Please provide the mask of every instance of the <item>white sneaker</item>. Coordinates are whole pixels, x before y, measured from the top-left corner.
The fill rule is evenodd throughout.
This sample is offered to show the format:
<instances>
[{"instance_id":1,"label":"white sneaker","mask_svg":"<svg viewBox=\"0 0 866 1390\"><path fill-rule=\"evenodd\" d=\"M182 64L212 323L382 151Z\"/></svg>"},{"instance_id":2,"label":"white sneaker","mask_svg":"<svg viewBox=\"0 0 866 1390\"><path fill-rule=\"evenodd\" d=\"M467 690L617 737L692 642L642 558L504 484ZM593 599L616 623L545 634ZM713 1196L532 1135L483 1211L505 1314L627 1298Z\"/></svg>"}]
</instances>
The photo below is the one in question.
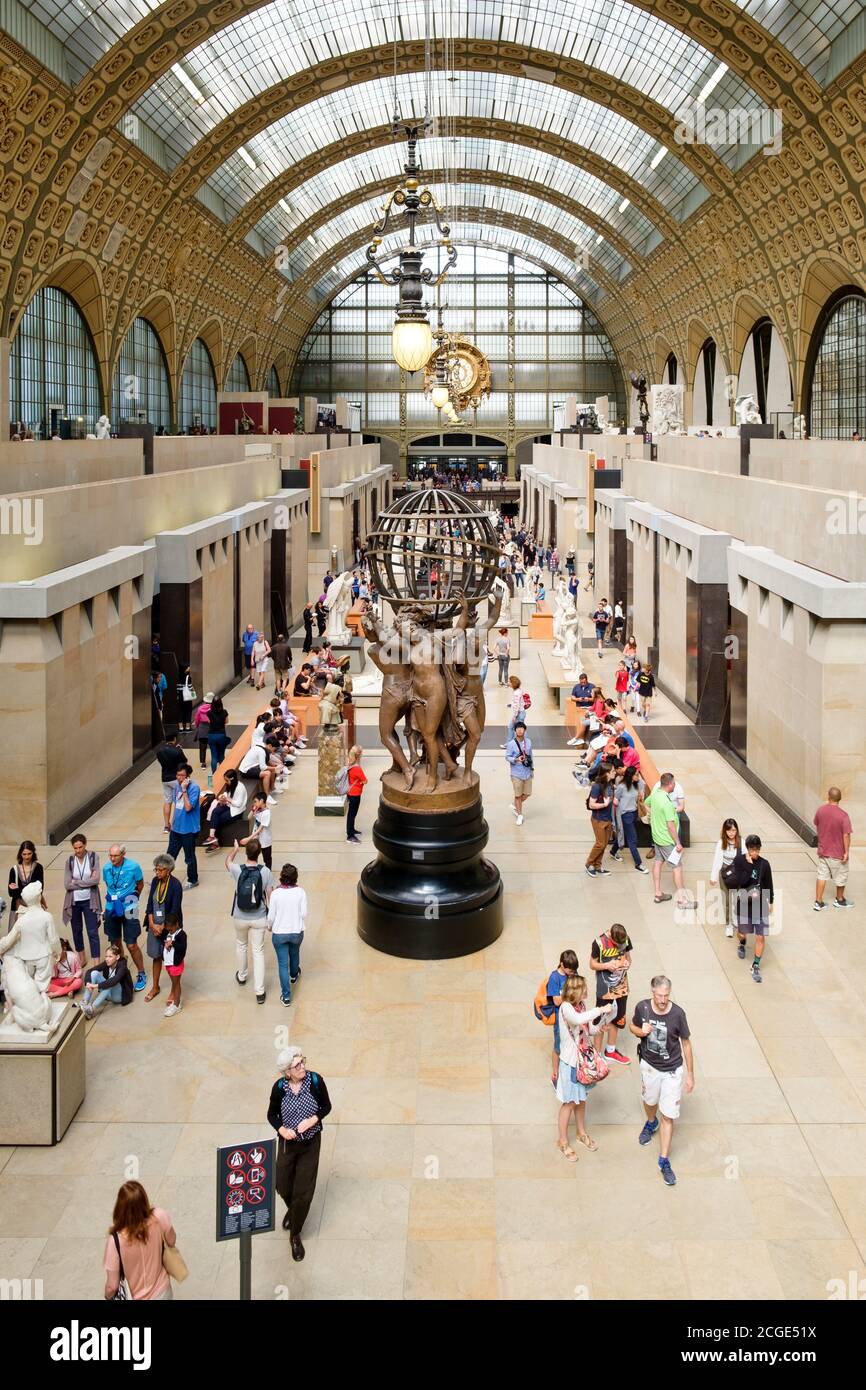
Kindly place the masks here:
<instances>
[{"instance_id":1,"label":"white sneaker","mask_svg":"<svg viewBox=\"0 0 866 1390\"><path fill-rule=\"evenodd\" d=\"M276 801L274 797L270 795L268 795L266 802L267 805L272 806L277 805Z\"/></svg>"},{"instance_id":2,"label":"white sneaker","mask_svg":"<svg viewBox=\"0 0 866 1390\"><path fill-rule=\"evenodd\" d=\"M516 817L516 825L520 826L524 823L524 818L522 814L518 814Z\"/></svg>"},{"instance_id":3,"label":"white sneaker","mask_svg":"<svg viewBox=\"0 0 866 1390\"><path fill-rule=\"evenodd\" d=\"M734 934L734 929L732 925L728 924L725 930L725 934L726 938L733 938Z\"/></svg>"},{"instance_id":4,"label":"white sneaker","mask_svg":"<svg viewBox=\"0 0 866 1390\"><path fill-rule=\"evenodd\" d=\"M512 802L509 808L514 816L517 817L519 813L518 813L516 808Z\"/></svg>"},{"instance_id":5,"label":"white sneaker","mask_svg":"<svg viewBox=\"0 0 866 1390\"><path fill-rule=\"evenodd\" d=\"M573 737L567 741L567 745L566 746L570 747L577 746L580 741L577 737Z\"/></svg>"},{"instance_id":6,"label":"white sneaker","mask_svg":"<svg viewBox=\"0 0 866 1390\"><path fill-rule=\"evenodd\" d=\"M180 1010L183 1005L178 1005L171 1003L164 1009L164 1017L174 1017Z\"/></svg>"}]
</instances>

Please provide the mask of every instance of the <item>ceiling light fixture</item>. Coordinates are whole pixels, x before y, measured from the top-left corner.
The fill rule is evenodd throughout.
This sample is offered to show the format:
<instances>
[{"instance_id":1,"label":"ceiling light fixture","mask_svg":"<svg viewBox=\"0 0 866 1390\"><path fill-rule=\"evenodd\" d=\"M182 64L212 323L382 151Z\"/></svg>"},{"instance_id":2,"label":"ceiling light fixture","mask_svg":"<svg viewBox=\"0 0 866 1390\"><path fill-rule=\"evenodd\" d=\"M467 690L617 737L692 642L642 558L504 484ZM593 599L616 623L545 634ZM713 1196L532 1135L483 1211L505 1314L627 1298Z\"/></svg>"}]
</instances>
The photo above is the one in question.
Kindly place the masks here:
<instances>
[{"instance_id":1,"label":"ceiling light fixture","mask_svg":"<svg viewBox=\"0 0 866 1390\"><path fill-rule=\"evenodd\" d=\"M621 214L627 209L630 204L630 201L628 197L625 197L620 204L618 210Z\"/></svg>"},{"instance_id":2,"label":"ceiling light fixture","mask_svg":"<svg viewBox=\"0 0 866 1390\"><path fill-rule=\"evenodd\" d=\"M715 89L728 69L727 64L721 62L716 70L701 89L697 97L697 104L702 104Z\"/></svg>"},{"instance_id":3,"label":"ceiling light fixture","mask_svg":"<svg viewBox=\"0 0 866 1390\"><path fill-rule=\"evenodd\" d=\"M243 145L238 148L238 154L248 166L251 170L256 170L258 166L252 157L247 151Z\"/></svg>"},{"instance_id":4,"label":"ceiling light fixture","mask_svg":"<svg viewBox=\"0 0 866 1390\"><path fill-rule=\"evenodd\" d=\"M171 69L172 72L182 84L193 98L199 104L204 103L207 99L205 95L187 74L183 67L179 64L174 64Z\"/></svg>"},{"instance_id":5,"label":"ceiling light fixture","mask_svg":"<svg viewBox=\"0 0 866 1390\"><path fill-rule=\"evenodd\" d=\"M668 151L666 146L661 145L659 149L653 158L650 164L650 169L653 170L657 168L664 158Z\"/></svg>"},{"instance_id":6,"label":"ceiling light fixture","mask_svg":"<svg viewBox=\"0 0 866 1390\"><path fill-rule=\"evenodd\" d=\"M287 215L292 216L294 215L294 211L290 204L286 200L281 198L279 201L279 206L285 211Z\"/></svg>"}]
</instances>

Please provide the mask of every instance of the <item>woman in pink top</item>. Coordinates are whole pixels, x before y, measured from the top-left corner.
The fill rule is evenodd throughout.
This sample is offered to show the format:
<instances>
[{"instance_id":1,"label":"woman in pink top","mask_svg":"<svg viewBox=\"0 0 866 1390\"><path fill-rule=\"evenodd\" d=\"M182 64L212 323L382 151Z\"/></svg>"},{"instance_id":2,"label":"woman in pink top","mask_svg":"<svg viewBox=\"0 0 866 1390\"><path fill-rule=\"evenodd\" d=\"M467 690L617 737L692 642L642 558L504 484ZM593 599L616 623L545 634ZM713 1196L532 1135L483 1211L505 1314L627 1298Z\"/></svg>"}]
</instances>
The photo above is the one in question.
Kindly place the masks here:
<instances>
[{"instance_id":1,"label":"woman in pink top","mask_svg":"<svg viewBox=\"0 0 866 1390\"><path fill-rule=\"evenodd\" d=\"M146 1191L138 1181L129 1181L119 1188L105 1250L104 1265L106 1273L105 1300L112 1300L117 1292L121 1277L125 1277L132 1299L136 1301L155 1301L170 1300L173 1295L169 1276L163 1265L163 1243L173 1247L176 1243L176 1236L170 1216L163 1209L151 1206Z\"/></svg>"}]
</instances>

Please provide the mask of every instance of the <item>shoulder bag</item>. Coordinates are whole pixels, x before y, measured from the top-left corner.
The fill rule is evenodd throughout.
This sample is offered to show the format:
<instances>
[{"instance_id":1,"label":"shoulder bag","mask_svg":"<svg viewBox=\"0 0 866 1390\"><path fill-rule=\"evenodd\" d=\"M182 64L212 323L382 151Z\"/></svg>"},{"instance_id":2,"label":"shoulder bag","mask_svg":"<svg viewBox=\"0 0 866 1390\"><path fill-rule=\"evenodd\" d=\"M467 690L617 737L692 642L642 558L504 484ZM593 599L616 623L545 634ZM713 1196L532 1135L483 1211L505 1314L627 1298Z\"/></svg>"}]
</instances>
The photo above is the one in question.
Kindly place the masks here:
<instances>
[{"instance_id":1,"label":"shoulder bag","mask_svg":"<svg viewBox=\"0 0 866 1390\"><path fill-rule=\"evenodd\" d=\"M177 1245L170 1247L163 1238L163 1248L162 1263L164 1268L171 1278L179 1283L185 1281L189 1273L187 1265Z\"/></svg>"},{"instance_id":2,"label":"shoulder bag","mask_svg":"<svg viewBox=\"0 0 866 1390\"><path fill-rule=\"evenodd\" d=\"M132 1294L126 1281L118 1237L117 1233L113 1233L113 1238L118 1257L120 1274L118 1286L112 1301L132 1301Z\"/></svg>"}]
</instances>

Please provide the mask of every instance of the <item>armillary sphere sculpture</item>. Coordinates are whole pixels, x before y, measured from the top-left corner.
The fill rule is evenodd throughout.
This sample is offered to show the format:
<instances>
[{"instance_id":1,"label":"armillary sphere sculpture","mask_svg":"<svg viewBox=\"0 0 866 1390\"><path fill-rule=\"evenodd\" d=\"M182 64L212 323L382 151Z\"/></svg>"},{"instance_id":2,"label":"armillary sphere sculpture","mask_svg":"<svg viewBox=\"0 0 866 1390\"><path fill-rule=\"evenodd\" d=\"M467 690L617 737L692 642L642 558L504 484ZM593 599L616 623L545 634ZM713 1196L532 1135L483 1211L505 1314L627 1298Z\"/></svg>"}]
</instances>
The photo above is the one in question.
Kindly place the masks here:
<instances>
[{"instance_id":1,"label":"armillary sphere sculpture","mask_svg":"<svg viewBox=\"0 0 866 1390\"><path fill-rule=\"evenodd\" d=\"M474 758L485 726L485 707L481 670L489 630L498 618L501 600L492 587L498 571L499 549L490 518L477 504L459 494L436 488L408 493L380 515L366 545L374 584L394 612L389 624L369 611L362 620L371 658L383 673L379 723L380 740L392 758L391 766L382 776L382 796L372 836L380 857L364 869L359 887L359 933L368 943L392 954L422 958L443 958L481 949L502 932L502 888L498 869L480 856L488 838ZM476 608L485 601L486 614L481 621Z\"/></svg>"}]
</instances>

